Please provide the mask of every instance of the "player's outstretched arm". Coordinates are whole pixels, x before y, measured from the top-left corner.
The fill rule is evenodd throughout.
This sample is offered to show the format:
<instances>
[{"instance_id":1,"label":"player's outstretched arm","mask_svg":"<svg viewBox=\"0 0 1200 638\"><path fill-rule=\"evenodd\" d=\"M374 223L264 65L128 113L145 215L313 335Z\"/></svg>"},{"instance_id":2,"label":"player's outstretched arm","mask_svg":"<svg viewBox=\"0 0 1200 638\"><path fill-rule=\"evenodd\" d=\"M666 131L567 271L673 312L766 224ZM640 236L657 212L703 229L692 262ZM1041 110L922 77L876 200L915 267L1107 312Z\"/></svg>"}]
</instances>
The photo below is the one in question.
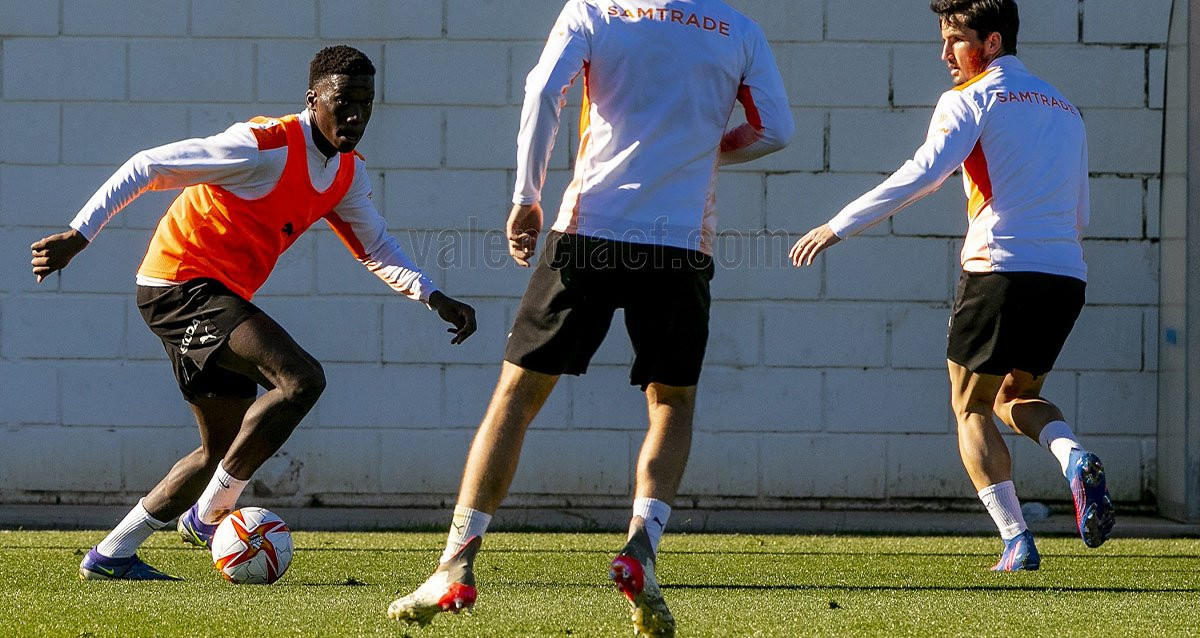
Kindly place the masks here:
<instances>
[{"instance_id":1,"label":"player's outstretched arm","mask_svg":"<svg viewBox=\"0 0 1200 638\"><path fill-rule=\"evenodd\" d=\"M790 252L790 258L795 267L799 267L811 265L817 255L826 249L842 241L832 230L827 223L811 230L798 241L792 248Z\"/></svg>"},{"instance_id":2,"label":"player's outstretched arm","mask_svg":"<svg viewBox=\"0 0 1200 638\"><path fill-rule=\"evenodd\" d=\"M440 291L434 291L429 298L428 305L437 312L441 318L454 326L447 331L455 335L451 342L455 345L460 344L473 334L477 328L474 308L469 305L450 298Z\"/></svg>"},{"instance_id":3,"label":"player's outstretched arm","mask_svg":"<svg viewBox=\"0 0 1200 638\"><path fill-rule=\"evenodd\" d=\"M78 230L72 229L67 231L42 238L31 245L32 257L31 263L33 272L39 284L53 272L63 269L81 251L88 245L88 241Z\"/></svg>"},{"instance_id":4,"label":"player's outstretched arm","mask_svg":"<svg viewBox=\"0 0 1200 638\"><path fill-rule=\"evenodd\" d=\"M529 267L536 250L537 239L542 227L543 219L542 209L538 203L526 205L516 204L512 206L506 226L506 232L509 244L509 252L516 263L522 267Z\"/></svg>"}]
</instances>

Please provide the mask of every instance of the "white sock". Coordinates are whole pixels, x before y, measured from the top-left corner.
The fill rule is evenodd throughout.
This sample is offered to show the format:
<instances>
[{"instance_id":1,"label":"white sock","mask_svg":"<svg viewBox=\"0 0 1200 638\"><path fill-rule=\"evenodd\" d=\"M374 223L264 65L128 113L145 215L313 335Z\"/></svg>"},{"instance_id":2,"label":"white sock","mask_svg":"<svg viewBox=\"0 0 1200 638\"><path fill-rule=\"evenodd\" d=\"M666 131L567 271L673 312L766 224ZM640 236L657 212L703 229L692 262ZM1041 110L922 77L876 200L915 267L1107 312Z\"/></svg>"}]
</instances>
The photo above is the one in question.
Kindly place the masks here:
<instances>
[{"instance_id":1,"label":"white sock","mask_svg":"<svg viewBox=\"0 0 1200 638\"><path fill-rule=\"evenodd\" d=\"M656 556L660 541L671 513L671 507L666 503L660 500L649 498L641 497L634 500L633 515L643 517L644 525L650 540L652 549Z\"/></svg>"},{"instance_id":2,"label":"white sock","mask_svg":"<svg viewBox=\"0 0 1200 638\"><path fill-rule=\"evenodd\" d=\"M1070 426L1064 421L1054 421L1044 426L1039 436L1039 443L1053 454L1059 461L1064 477L1066 474L1071 452L1077 449L1083 449L1073 433Z\"/></svg>"},{"instance_id":3,"label":"white sock","mask_svg":"<svg viewBox=\"0 0 1200 638\"><path fill-rule=\"evenodd\" d=\"M1009 480L986 487L977 493L997 526L1003 539L1007 541L1026 530L1027 526L1023 517L1013 482Z\"/></svg>"},{"instance_id":4,"label":"white sock","mask_svg":"<svg viewBox=\"0 0 1200 638\"><path fill-rule=\"evenodd\" d=\"M249 481L235 478L224 469L223 464L219 464L214 476L197 502L197 513L202 522L209 524L215 524L219 522L234 510L237 500Z\"/></svg>"},{"instance_id":5,"label":"white sock","mask_svg":"<svg viewBox=\"0 0 1200 638\"><path fill-rule=\"evenodd\" d=\"M445 548L438 563L443 563L449 560L463 548L472 538L477 536L482 537L491 521L492 516L481 511L456 504Z\"/></svg>"},{"instance_id":6,"label":"white sock","mask_svg":"<svg viewBox=\"0 0 1200 638\"><path fill-rule=\"evenodd\" d=\"M109 558L126 558L134 555L139 546L145 542L156 530L163 528L167 524L149 515L143 504L143 500L139 500L126 516L96 547L96 551Z\"/></svg>"}]
</instances>

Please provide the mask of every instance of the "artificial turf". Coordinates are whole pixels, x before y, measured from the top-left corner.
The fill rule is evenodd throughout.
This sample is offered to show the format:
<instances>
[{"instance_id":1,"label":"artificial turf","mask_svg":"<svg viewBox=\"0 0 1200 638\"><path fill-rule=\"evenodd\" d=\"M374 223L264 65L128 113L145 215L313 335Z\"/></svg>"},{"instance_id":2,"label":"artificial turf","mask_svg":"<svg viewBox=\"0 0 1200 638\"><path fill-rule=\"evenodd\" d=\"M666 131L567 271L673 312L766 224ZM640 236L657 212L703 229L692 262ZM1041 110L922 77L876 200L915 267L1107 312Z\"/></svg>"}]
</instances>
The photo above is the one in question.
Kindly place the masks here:
<instances>
[{"instance_id":1,"label":"artificial turf","mask_svg":"<svg viewBox=\"0 0 1200 638\"><path fill-rule=\"evenodd\" d=\"M1042 569L1036 573L990 574L1000 548L996 538L944 537L692 535L672 534L664 540L658 573L681 636L1131 636L1200 635L1200 540L1115 539L1096 551L1085 548L1077 538L1041 538ZM428 576L445 537L434 533L295 533L296 555L290 571L272 586L234 586L221 580L202 550L182 545L174 533L156 533L139 554L150 563L187 582L143 583L78 581L76 571L81 555L103 532L0 532L0 636L186 636L395 636L430 637L627 636L631 632L626 603L607 581L607 563L623 539L615 534L490 533L475 566L481 595L473 615L440 615L428 628L409 628L386 619L385 610L397 591L404 594Z\"/></svg>"}]
</instances>

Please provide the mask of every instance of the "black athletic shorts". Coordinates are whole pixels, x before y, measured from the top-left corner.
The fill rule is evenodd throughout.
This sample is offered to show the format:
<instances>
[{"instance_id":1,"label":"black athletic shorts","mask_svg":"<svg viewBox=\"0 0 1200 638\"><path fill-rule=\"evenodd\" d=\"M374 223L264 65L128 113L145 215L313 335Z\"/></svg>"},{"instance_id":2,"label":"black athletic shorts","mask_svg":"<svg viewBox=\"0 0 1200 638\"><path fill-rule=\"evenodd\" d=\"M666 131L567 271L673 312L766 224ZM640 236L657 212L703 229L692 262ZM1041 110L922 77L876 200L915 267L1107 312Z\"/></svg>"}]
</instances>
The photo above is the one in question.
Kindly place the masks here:
<instances>
[{"instance_id":1,"label":"black athletic shorts","mask_svg":"<svg viewBox=\"0 0 1200 638\"><path fill-rule=\"evenodd\" d=\"M248 377L216 365L208 365L208 360L226 340L233 329L248 318L261 312L254 304L236 295L220 282L210 279L198 279L168 287L137 286L137 305L147 325L160 338L171 361L181 392L188 401L201 397L252 398L257 395L257 383Z\"/></svg>"},{"instance_id":2,"label":"black athletic shorts","mask_svg":"<svg viewBox=\"0 0 1200 638\"><path fill-rule=\"evenodd\" d=\"M630 377L631 384L644 388L651 382L683 387L697 385L706 348L711 301L710 282L714 273L713 258L701 252L682 248L619 241L551 231L520 304L507 345L505 359L518 366L545 374L583 374L608 331L616 308L624 308L625 322L635 355Z\"/></svg>"},{"instance_id":3,"label":"black athletic shorts","mask_svg":"<svg viewBox=\"0 0 1200 638\"><path fill-rule=\"evenodd\" d=\"M1085 281L1070 277L1036 272L964 273L960 277L955 304L949 327L947 358L978 374L1005 375L1015 369L1040 377L1051 370L1085 302Z\"/></svg>"}]
</instances>

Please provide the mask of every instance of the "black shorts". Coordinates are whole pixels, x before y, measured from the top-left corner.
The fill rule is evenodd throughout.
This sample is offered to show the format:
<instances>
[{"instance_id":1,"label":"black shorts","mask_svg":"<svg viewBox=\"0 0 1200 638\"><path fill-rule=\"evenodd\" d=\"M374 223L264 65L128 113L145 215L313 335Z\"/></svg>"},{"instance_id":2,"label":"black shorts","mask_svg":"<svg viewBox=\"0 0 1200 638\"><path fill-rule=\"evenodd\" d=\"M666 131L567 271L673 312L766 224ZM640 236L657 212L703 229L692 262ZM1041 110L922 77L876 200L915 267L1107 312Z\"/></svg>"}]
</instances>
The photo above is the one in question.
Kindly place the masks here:
<instances>
[{"instance_id":1,"label":"black shorts","mask_svg":"<svg viewBox=\"0 0 1200 638\"><path fill-rule=\"evenodd\" d=\"M1035 272L964 273L960 277L955 304L949 327L947 358L973 372L992 375L1005 375L1016 369L1040 377L1051 370L1085 303L1085 282L1071 277Z\"/></svg>"},{"instance_id":2,"label":"black shorts","mask_svg":"<svg viewBox=\"0 0 1200 638\"><path fill-rule=\"evenodd\" d=\"M137 286L137 305L147 325L160 338L171 361L181 392L188 401L201 397L252 398L257 395L257 383L248 377L216 365L208 365L208 360L227 339L231 331L248 318L261 312L255 305L233 293L224 285L212 279L198 279L168 287Z\"/></svg>"},{"instance_id":3,"label":"black shorts","mask_svg":"<svg viewBox=\"0 0 1200 638\"><path fill-rule=\"evenodd\" d=\"M607 333L616 308L624 308L626 326L635 354L630 381L644 389L651 381L673 386L694 386L698 381L707 343L710 306L710 282L714 273L713 258L700 252L681 248L624 242L575 234L551 232L519 307L507 345L505 360L524 368L546 374L582 375Z\"/></svg>"}]
</instances>

